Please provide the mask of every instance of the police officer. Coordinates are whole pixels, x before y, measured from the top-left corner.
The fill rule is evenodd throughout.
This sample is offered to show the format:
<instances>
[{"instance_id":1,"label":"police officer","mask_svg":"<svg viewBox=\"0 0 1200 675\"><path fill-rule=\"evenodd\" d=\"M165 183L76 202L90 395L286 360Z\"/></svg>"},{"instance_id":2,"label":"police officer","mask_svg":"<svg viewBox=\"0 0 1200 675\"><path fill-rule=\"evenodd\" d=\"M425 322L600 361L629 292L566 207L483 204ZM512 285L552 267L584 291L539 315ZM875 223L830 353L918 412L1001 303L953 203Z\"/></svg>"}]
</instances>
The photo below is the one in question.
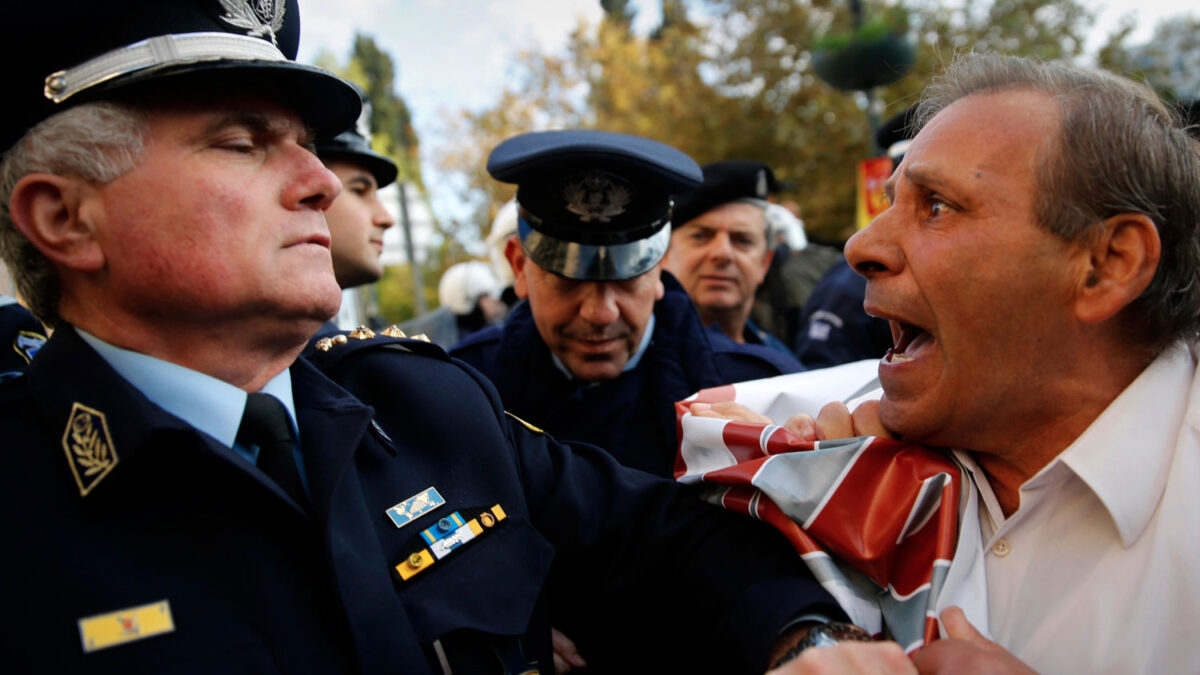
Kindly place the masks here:
<instances>
[{"instance_id":1,"label":"police officer","mask_svg":"<svg viewBox=\"0 0 1200 675\"><path fill-rule=\"evenodd\" d=\"M799 322L803 329L796 335L795 350L800 360L807 368L820 368L884 356L894 343L887 321L866 314L863 305L866 289L866 279L854 271L842 257L820 279L803 307ZM916 106L912 106L885 122L876 133L876 143L886 149L895 166L899 166L911 138L911 124Z\"/></svg>"},{"instance_id":2,"label":"police officer","mask_svg":"<svg viewBox=\"0 0 1200 675\"><path fill-rule=\"evenodd\" d=\"M330 248L335 276L343 291L342 314L355 305L355 298L346 291L380 280L383 273L381 260L384 232L394 225L394 219L379 198L379 191L396 181L399 169L391 159L372 150L370 143L370 103L360 91L363 108L356 125L332 138L321 140L316 144L317 155L341 181L343 189L326 212L331 242ZM320 330L321 335L337 333L338 325L330 321ZM351 319L351 328L358 324Z\"/></svg>"},{"instance_id":3,"label":"police officer","mask_svg":"<svg viewBox=\"0 0 1200 675\"><path fill-rule=\"evenodd\" d=\"M895 343L887 321L866 314L863 308L867 280L857 273L842 259L829 270L814 289L800 317L805 328L797 346L797 355L808 368L822 368L867 359L876 359L884 356Z\"/></svg>"},{"instance_id":4,"label":"police officer","mask_svg":"<svg viewBox=\"0 0 1200 675\"><path fill-rule=\"evenodd\" d=\"M599 444L625 465L670 477L676 449L674 403L703 388L790 372L797 366L764 347L737 344L727 337L706 331L689 297L674 278L662 272L661 263L671 239L672 195L692 189L702 181L698 165L683 153L650 139L598 131L570 130L526 134L503 141L489 156L488 171L499 180L518 184L518 236L510 238L505 252L514 272L516 292L526 301L515 308L503 326L483 330L451 349L451 354L480 369L497 387L508 409L559 437Z\"/></svg>"},{"instance_id":5,"label":"police officer","mask_svg":"<svg viewBox=\"0 0 1200 675\"><path fill-rule=\"evenodd\" d=\"M729 160L711 163L703 167L704 180L700 187L680 197L665 266L682 284L695 303L705 325L737 342L767 346L780 352L788 362L794 360L791 349L755 323L750 317L757 290L764 280L775 254L774 231L766 213L771 206L767 199L776 182L772 171L765 163L749 160ZM800 370L797 363L791 370Z\"/></svg>"},{"instance_id":6,"label":"police officer","mask_svg":"<svg viewBox=\"0 0 1200 675\"><path fill-rule=\"evenodd\" d=\"M309 130L331 136L352 123L360 107L354 89L325 71L293 63L300 23L295 2L159 0L113 4L80 2L7 5L0 12L0 54L10 66L0 77L8 99L0 129L3 182L0 247L24 298L56 330L23 375L0 383L0 428L5 429L5 470L0 478L0 520L13 549L0 563L10 620L0 634L0 660L14 672L122 672L333 673L518 672L551 664L547 602L606 599L689 627L729 670L762 669L782 627L810 613L837 614L779 538L692 500L671 483L623 469L598 450L569 448L504 414L492 387L426 343L361 335L325 344L320 363L342 386L296 355L339 303L324 215L342 186L311 152Z\"/></svg>"}]
</instances>

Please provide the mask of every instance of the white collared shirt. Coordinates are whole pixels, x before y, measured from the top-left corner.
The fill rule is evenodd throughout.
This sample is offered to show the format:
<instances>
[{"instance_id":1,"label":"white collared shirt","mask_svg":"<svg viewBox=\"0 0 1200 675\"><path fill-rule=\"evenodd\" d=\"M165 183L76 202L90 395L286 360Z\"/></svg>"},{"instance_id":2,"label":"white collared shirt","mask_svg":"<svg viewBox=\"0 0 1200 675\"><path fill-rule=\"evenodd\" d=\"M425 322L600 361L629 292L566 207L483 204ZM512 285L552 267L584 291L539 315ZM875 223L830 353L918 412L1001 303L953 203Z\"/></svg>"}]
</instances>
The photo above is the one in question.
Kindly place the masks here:
<instances>
[{"instance_id":1,"label":"white collared shirt","mask_svg":"<svg viewBox=\"0 0 1200 675\"><path fill-rule=\"evenodd\" d=\"M1200 379L1196 372L1196 354L1180 344L1166 350L1060 455L1020 487L1020 508L1006 520L984 476L963 453L957 453L976 483L987 592L987 633L1040 673L1200 673L1200 511Z\"/></svg>"}]
</instances>

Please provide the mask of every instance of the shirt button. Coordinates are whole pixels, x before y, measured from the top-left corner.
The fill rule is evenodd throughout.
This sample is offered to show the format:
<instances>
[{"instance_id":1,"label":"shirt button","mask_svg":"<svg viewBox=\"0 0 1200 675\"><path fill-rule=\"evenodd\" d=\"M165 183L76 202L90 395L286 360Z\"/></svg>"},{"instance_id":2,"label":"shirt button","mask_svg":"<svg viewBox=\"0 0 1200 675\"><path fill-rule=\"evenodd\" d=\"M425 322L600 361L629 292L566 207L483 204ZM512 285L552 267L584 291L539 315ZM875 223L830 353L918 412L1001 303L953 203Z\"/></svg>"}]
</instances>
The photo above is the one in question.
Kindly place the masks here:
<instances>
[{"instance_id":1,"label":"shirt button","mask_svg":"<svg viewBox=\"0 0 1200 675\"><path fill-rule=\"evenodd\" d=\"M996 556L1001 557L1007 556L1011 551L1011 546L1007 540L1002 538L992 547L992 551Z\"/></svg>"}]
</instances>

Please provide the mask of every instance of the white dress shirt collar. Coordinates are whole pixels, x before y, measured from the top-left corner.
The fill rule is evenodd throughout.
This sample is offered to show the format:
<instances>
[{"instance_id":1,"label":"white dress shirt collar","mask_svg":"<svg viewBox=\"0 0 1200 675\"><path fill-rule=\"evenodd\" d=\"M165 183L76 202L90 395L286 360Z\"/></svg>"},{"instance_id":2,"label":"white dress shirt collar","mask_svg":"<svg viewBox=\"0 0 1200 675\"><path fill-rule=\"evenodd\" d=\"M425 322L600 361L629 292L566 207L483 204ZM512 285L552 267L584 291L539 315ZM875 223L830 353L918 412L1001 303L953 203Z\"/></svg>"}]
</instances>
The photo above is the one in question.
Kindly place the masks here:
<instances>
[{"instance_id":1,"label":"white dress shirt collar","mask_svg":"<svg viewBox=\"0 0 1200 675\"><path fill-rule=\"evenodd\" d=\"M1021 486L1021 506L1009 519L1018 517L1025 506L1039 499L1034 493L1046 491L1074 474L1092 491L1107 511L1126 549L1138 540L1154 513L1163 494L1173 453L1141 453L1139 447L1174 447L1185 415L1195 372L1196 358L1186 344L1177 343L1164 350L1093 422L1083 433L1054 459ZM985 543L1006 521L986 477L967 453L956 452L956 456L972 476L980 493L982 505L991 522L983 522Z\"/></svg>"}]
</instances>

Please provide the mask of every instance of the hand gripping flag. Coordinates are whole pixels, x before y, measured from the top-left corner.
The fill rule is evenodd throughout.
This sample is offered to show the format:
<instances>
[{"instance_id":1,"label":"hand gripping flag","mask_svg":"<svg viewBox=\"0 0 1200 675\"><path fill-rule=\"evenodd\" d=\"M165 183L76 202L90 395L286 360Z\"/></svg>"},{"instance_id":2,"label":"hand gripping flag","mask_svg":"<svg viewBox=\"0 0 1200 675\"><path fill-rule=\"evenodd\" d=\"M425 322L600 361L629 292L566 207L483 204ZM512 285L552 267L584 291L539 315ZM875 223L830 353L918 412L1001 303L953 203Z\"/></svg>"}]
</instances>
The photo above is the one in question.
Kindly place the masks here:
<instances>
[{"instance_id":1,"label":"hand gripping flag","mask_svg":"<svg viewBox=\"0 0 1200 675\"><path fill-rule=\"evenodd\" d=\"M691 403L736 400L743 404L765 400L758 388L771 386L772 379L701 391L691 399L675 404L681 435L675 473L680 482L703 485L706 498L722 507L769 522L786 536L824 587L836 598L853 622L878 636L885 634L910 653L938 637L936 604L955 551L961 490L967 477L950 454L913 443L869 437L807 442L782 427L691 416Z\"/></svg>"}]
</instances>

